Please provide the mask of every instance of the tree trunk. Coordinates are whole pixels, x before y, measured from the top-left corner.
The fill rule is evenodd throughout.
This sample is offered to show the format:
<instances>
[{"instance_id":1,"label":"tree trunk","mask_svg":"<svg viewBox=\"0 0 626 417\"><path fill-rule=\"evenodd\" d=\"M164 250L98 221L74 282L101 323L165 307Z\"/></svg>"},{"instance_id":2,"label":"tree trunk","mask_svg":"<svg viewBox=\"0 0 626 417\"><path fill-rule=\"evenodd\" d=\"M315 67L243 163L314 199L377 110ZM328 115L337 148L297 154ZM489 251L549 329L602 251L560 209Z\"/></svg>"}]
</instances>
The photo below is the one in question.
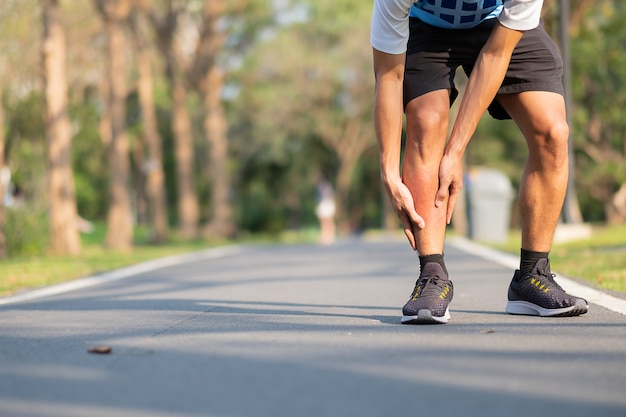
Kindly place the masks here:
<instances>
[{"instance_id":1,"label":"tree trunk","mask_svg":"<svg viewBox=\"0 0 626 417\"><path fill-rule=\"evenodd\" d=\"M565 98L567 120L568 126L573 126L572 119L572 93L570 47L569 46L570 17L569 0L559 0L560 21L559 25L560 31L560 44L563 63L563 79ZM564 222L570 224L581 224L583 221L576 190L575 174L576 176L574 146L572 136L570 132L568 143L569 167L569 173L567 187L561 215Z\"/></svg>"},{"instance_id":2,"label":"tree trunk","mask_svg":"<svg viewBox=\"0 0 626 417\"><path fill-rule=\"evenodd\" d=\"M4 145L5 141L4 128L4 122L2 100L2 89L0 86L0 259L5 259L7 256L6 240L4 228L5 222L5 215L4 196L5 192L2 178L2 174L4 169Z\"/></svg>"},{"instance_id":3,"label":"tree trunk","mask_svg":"<svg viewBox=\"0 0 626 417\"><path fill-rule=\"evenodd\" d=\"M125 103L126 95L125 70L123 61L125 42L123 23L124 16L102 11L108 40L107 51L107 69L109 90L108 99L108 105L110 116L110 141L108 149L109 179L109 202L107 224L106 246L113 249L126 250L132 248L132 238L133 226L129 182L130 173L129 146L125 125L126 109Z\"/></svg>"},{"instance_id":4,"label":"tree trunk","mask_svg":"<svg viewBox=\"0 0 626 417\"><path fill-rule=\"evenodd\" d=\"M607 221L608 225L616 225L623 224L626 220L626 183L622 183L620 187L617 192L613 193L609 200L604 204Z\"/></svg>"},{"instance_id":5,"label":"tree trunk","mask_svg":"<svg viewBox=\"0 0 626 417\"><path fill-rule=\"evenodd\" d=\"M193 142L190 117L186 105L186 91L183 81L174 75L170 80L173 99L173 130L175 138L175 154L177 177L179 228L180 234L186 238L196 237L198 232L199 206L193 179L194 166L193 159Z\"/></svg>"},{"instance_id":6,"label":"tree trunk","mask_svg":"<svg viewBox=\"0 0 626 417\"><path fill-rule=\"evenodd\" d=\"M157 44L166 65L166 73L172 99L172 130L174 137L174 148L176 168L178 231L181 236L187 238L194 238L198 235L199 207L198 199L194 184L194 150L190 116L186 106L187 94L182 60L175 38L181 10L168 1L164 18L159 18L148 1L140 6L148 15L158 40Z\"/></svg>"},{"instance_id":7,"label":"tree trunk","mask_svg":"<svg viewBox=\"0 0 626 417\"><path fill-rule=\"evenodd\" d=\"M68 107L66 69L66 51L64 31L60 21L58 0L43 0L43 24L44 30L42 47L45 96L45 109L47 147L47 169L50 233L50 251L55 254L76 255L80 253L81 247L77 224L77 215L74 180L71 161L71 134Z\"/></svg>"},{"instance_id":8,"label":"tree trunk","mask_svg":"<svg viewBox=\"0 0 626 417\"><path fill-rule=\"evenodd\" d=\"M165 177L163 168L162 141L157 128L153 91L153 80L150 53L148 46L138 27L134 23L133 32L137 48L138 88L143 124L142 136L147 148L147 159L142 166L142 170L146 178L146 191L148 198L148 209L152 233L151 240L155 242L163 242L167 239L168 224L167 205L165 189Z\"/></svg>"},{"instance_id":9,"label":"tree trunk","mask_svg":"<svg viewBox=\"0 0 626 417\"><path fill-rule=\"evenodd\" d=\"M149 222L148 207L148 199L146 191L147 177L143 174L142 169L145 165L146 160L145 155L146 150L145 138L140 134L138 138L130 143L130 152L131 160L134 164L131 163L131 204L134 210L134 222L138 225L146 226Z\"/></svg>"},{"instance_id":10,"label":"tree trunk","mask_svg":"<svg viewBox=\"0 0 626 417\"><path fill-rule=\"evenodd\" d=\"M222 0L205 0L203 10L201 29L194 60L188 73L188 77L192 84L196 86L203 98L204 106L204 130L207 146L207 162L206 171L211 183L211 215L203 231L206 236L226 237L234 233L234 225L232 219L232 210L229 199L230 177L228 163L228 155L227 122L221 99L221 94L224 82L223 75L217 67L217 56L222 49L226 40L226 33L219 29L219 21L222 17L227 3Z\"/></svg>"},{"instance_id":11,"label":"tree trunk","mask_svg":"<svg viewBox=\"0 0 626 417\"><path fill-rule=\"evenodd\" d=\"M335 151L339 159L339 169L337 175L337 219L339 226L339 230L343 233L347 233L352 232L359 222L362 215L360 206L355 212L357 217L350 215L349 200L349 193L356 166L360 157L370 145L370 143L362 132L363 126L360 119L355 118L351 118L346 120L341 132L335 132L331 131L324 134L323 139L326 144Z\"/></svg>"},{"instance_id":12,"label":"tree trunk","mask_svg":"<svg viewBox=\"0 0 626 417\"><path fill-rule=\"evenodd\" d=\"M221 99L221 93L223 86L223 75L214 66L207 75L207 88L204 94L204 103L205 107L204 124L208 145L208 174L211 181L211 194L212 212L209 223L205 229L205 234L220 237L228 237L234 233L234 225L232 219L232 210L229 198L230 176L228 164L228 153L227 122Z\"/></svg>"}]
</instances>

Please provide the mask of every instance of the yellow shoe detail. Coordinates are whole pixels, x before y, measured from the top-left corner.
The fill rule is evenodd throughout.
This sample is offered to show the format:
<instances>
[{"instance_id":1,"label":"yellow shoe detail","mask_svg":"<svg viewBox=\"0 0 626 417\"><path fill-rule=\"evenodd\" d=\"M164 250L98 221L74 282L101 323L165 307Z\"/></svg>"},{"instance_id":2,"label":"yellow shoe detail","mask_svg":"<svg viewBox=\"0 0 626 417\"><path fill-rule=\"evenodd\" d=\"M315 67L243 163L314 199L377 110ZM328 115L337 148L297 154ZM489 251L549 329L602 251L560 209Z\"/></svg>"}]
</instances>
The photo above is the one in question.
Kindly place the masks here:
<instances>
[{"instance_id":1,"label":"yellow shoe detail","mask_svg":"<svg viewBox=\"0 0 626 417\"><path fill-rule=\"evenodd\" d=\"M412 300L416 300L419 296L420 295L422 290L421 283L415 288L415 289L413 294L411 298Z\"/></svg>"},{"instance_id":2,"label":"yellow shoe detail","mask_svg":"<svg viewBox=\"0 0 626 417\"><path fill-rule=\"evenodd\" d=\"M447 285L440 295L439 298L443 300L447 295L449 292L450 287L448 286Z\"/></svg>"}]
</instances>

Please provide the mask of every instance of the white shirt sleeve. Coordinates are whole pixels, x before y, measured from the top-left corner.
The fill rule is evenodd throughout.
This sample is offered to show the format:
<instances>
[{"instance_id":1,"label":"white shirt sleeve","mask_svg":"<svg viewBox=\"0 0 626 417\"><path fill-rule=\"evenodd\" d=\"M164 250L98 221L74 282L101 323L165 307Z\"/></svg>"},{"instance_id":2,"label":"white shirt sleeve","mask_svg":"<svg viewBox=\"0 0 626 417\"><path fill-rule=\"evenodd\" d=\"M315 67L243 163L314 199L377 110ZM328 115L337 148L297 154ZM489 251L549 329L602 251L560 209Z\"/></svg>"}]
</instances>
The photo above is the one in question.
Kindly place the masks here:
<instances>
[{"instance_id":1,"label":"white shirt sleeve","mask_svg":"<svg viewBox=\"0 0 626 417\"><path fill-rule=\"evenodd\" d=\"M382 52L393 54L401 54L406 52L408 38L409 36L409 13L414 0L375 0L372 17L370 40L372 47Z\"/></svg>"},{"instance_id":2,"label":"white shirt sleeve","mask_svg":"<svg viewBox=\"0 0 626 417\"><path fill-rule=\"evenodd\" d=\"M503 5L503 9L498 18L499 22L504 26L510 29L518 30L522 31L534 29L539 25L543 3L543 0L504 0Z\"/></svg>"}]
</instances>

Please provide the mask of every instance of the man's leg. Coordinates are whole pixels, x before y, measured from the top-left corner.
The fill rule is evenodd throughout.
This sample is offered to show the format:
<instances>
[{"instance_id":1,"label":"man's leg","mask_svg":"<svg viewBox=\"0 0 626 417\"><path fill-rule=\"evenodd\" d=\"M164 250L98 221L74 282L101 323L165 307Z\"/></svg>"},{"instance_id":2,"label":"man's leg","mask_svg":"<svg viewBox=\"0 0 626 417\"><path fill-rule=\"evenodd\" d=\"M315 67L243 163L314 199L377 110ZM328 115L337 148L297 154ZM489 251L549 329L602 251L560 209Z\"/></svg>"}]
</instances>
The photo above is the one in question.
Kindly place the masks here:
<instances>
[{"instance_id":1,"label":"man's leg","mask_svg":"<svg viewBox=\"0 0 626 417\"><path fill-rule=\"evenodd\" d=\"M520 271L517 271L510 288L507 311L516 314L551 315L578 315L587 312L587 304L584 300L568 295L553 281L549 266L548 254L550 250L554 233L561 211L566 192L568 176L568 145L569 129L567 124L563 97L557 93L533 91L504 95L497 98L520 128L528 143L528 157L522 179L519 195L519 205L522 222L522 234Z\"/></svg>"},{"instance_id":2,"label":"man's leg","mask_svg":"<svg viewBox=\"0 0 626 417\"><path fill-rule=\"evenodd\" d=\"M416 228L416 241L417 251L419 255L435 254L443 252L446 223L445 217L446 213L444 208L436 208L434 203L439 183L439 167L445 145L448 131L449 101L449 94L447 90L437 90L416 98L409 102L406 108L407 128L406 146L402 170L403 181L412 194L416 211L425 219L425 228L420 230Z\"/></svg>"},{"instance_id":3,"label":"man's leg","mask_svg":"<svg viewBox=\"0 0 626 417\"><path fill-rule=\"evenodd\" d=\"M566 191L568 176L568 141L569 131L566 119L563 97L557 93L532 92L504 95L498 99L520 128L528 144L528 158L524 171L519 194L520 210L522 221L522 248L527 250L548 252L551 247L553 235L560 215Z\"/></svg>"},{"instance_id":4,"label":"man's leg","mask_svg":"<svg viewBox=\"0 0 626 417\"><path fill-rule=\"evenodd\" d=\"M443 259L443 253L446 225L445 208L435 208L434 201L438 188L439 166L447 138L449 109L449 92L445 90L436 90L411 100L406 107L407 125L407 137L402 172L403 181L412 194L416 211L426 220L424 229L414 228L417 250L420 260L420 275L409 301L403 308L403 323L446 323L449 317L448 304L452 297L452 288Z\"/></svg>"}]
</instances>

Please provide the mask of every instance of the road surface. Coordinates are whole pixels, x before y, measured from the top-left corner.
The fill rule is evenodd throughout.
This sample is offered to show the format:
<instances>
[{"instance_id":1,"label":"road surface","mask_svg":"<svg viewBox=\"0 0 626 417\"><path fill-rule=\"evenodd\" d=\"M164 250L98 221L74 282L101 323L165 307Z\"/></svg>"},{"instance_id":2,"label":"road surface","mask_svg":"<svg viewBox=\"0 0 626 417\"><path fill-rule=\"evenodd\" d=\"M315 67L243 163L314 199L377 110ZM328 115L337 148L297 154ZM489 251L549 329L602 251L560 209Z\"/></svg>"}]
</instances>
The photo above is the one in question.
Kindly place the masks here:
<instances>
[{"instance_id":1,"label":"road surface","mask_svg":"<svg viewBox=\"0 0 626 417\"><path fill-rule=\"evenodd\" d=\"M312 245L272 246L236 246L137 270L60 294L7 300L0 307L0 417L77 416L276 417L487 416L594 416L626 416L626 315L593 303L587 315L569 318L543 318L505 315L506 291L513 269L451 244L445 252L455 291L449 324L420 326L400 325L401 308L410 295L418 271L417 259L404 241L390 240L370 241L350 240L328 247ZM88 353L93 346L111 347L109 354Z\"/></svg>"}]
</instances>

